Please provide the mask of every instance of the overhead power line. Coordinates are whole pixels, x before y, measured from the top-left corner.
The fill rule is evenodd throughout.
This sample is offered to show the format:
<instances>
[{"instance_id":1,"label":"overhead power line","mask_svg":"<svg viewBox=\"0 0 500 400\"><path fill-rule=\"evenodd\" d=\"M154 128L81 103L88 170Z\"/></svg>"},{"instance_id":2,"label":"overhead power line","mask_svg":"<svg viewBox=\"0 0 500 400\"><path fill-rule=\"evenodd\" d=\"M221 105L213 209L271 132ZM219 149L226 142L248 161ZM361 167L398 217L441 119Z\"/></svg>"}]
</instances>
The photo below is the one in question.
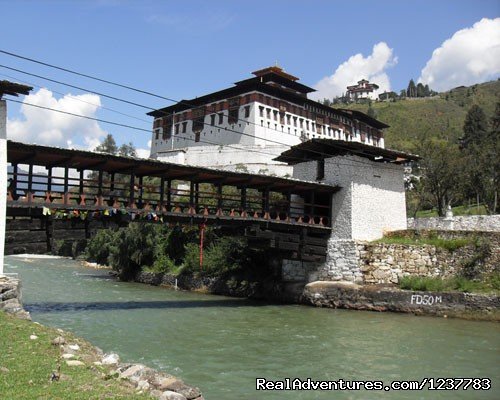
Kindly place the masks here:
<instances>
[{"instance_id":1,"label":"overhead power line","mask_svg":"<svg viewBox=\"0 0 500 400\"><path fill-rule=\"evenodd\" d=\"M184 100L177 100L140 89L127 85L122 84L87 74L76 71L63 67L58 66L28 57L17 54L0 49L0 53L29 61L35 63L46 66L90 79L105 83L137 92L149 95L175 103L185 105L191 108L195 108L196 106ZM281 131L276 128L266 127L262 127L267 131L275 131L281 134L285 134L296 137L292 133ZM150 110L162 112L166 116L171 115L158 109L149 108L151 107L139 106ZM254 122L245 120L238 117L236 121L242 121L257 126L261 126ZM93 93L100 94L95 92Z\"/></svg>"},{"instance_id":2,"label":"overhead power line","mask_svg":"<svg viewBox=\"0 0 500 400\"><path fill-rule=\"evenodd\" d=\"M141 121L150 124L150 120L145 120L147 119L137 117L114 109L84 100L75 96L57 91L51 88L51 90L45 86L38 85L32 82L26 81L10 75L4 74L0 74L2 76L31 86L40 88L44 88L52 92L71 99L87 104L92 105L98 108L109 111Z\"/></svg>"},{"instance_id":3,"label":"overhead power line","mask_svg":"<svg viewBox=\"0 0 500 400\"><path fill-rule=\"evenodd\" d=\"M182 104L185 104L191 107L194 106L184 101L177 101L173 99L155 94L150 92L96 77L50 64L37 60L9 52L0 49L0 52L11 56L26 60L53 68L98 81L125 88L138 92L150 95L170 101ZM101 93L92 91L76 86L20 70L0 64L0 67L2 67L20 72L56 83L64 85L95 94L118 101L137 106L142 108L160 112L164 114L164 116L172 116L174 113L169 113L136 103ZM236 133L240 135L255 138L255 136L242 132L227 128L223 128L227 131ZM289 147L289 143L284 143L264 138L260 139L264 141L275 144ZM287 134L296 137L296 135L268 127L262 127L265 129L275 131L281 134ZM331 156L327 153L311 150L309 152L324 156ZM256 126L261 126L256 123L238 118L237 121L243 121L248 124L252 124ZM217 143L204 142L225 147L230 146ZM360 154L361 152L346 148L346 149L356 154ZM203 121L203 125L208 126L213 126L209 124ZM188 140L195 140L191 138L183 137ZM269 153L261 153L270 155ZM180 137L178 134L176 137Z\"/></svg>"},{"instance_id":4,"label":"overhead power line","mask_svg":"<svg viewBox=\"0 0 500 400\"><path fill-rule=\"evenodd\" d=\"M115 122L97 118L82 115L39 105L34 104L21 101L9 98L5 99L12 102L26 105L50 111L95 121L107 124L150 133L150 130L125 124ZM177 137L183 138L187 140L219 146L218 143L202 140L197 141L193 138L179 135ZM259 154L268 155L275 157L276 155L272 153L268 153L253 149L245 149L246 152ZM229 145L224 145L224 147L231 148L240 151L243 149L241 148ZM315 151L311 150L312 153L317 153L328 157L332 156L326 153L322 153ZM370 166L368 166L361 162L356 160L350 160L356 162L361 163L363 167L368 168L373 168ZM298 160L299 161L305 161L301 158L290 156L289 158ZM340 165L344 165L348 166L350 164L338 162L336 162ZM351 150L350 148L345 150Z\"/></svg>"},{"instance_id":5,"label":"overhead power line","mask_svg":"<svg viewBox=\"0 0 500 400\"><path fill-rule=\"evenodd\" d=\"M80 76L112 85L119 87L124 88L152 96L169 101L176 102L178 101L162 96L158 95L154 93L139 89L126 85L114 82L72 70L47 63L37 60L0 49L0 53L29 61L35 63L53 68L66 72Z\"/></svg>"},{"instance_id":6,"label":"overhead power line","mask_svg":"<svg viewBox=\"0 0 500 400\"><path fill-rule=\"evenodd\" d=\"M98 95L107 98L117 101L125 103L152 111L156 110L154 108L148 107L138 103L133 102L116 97L112 96L99 92L87 89L50 78L39 75L25 71L11 67L0 64L0 67L4 68L18 72L45 80L58 84L66 86L86 92Z\"/></svg>"},{"instance_id":7,"label":"overhead power line","mask_svg":"<svg viewBox=\"0 0 500 400\"><path fill-rule=\"evenodd\" d=\"M86 119L111 125L123 127L130 129L151 133L151 130L146 129L129 125L92 117L61 110L54 109L52 108L34 104L12 99L10 98L6 98L8 101L42 109L55 112L72 116ZM276 156L275 154L271 153L267 153L256 150L251 150L251 152L267 155ZM205 141L200 139L198 142L219 146L219 144L215 142ZM176 136L188 140L195 141L195 139L186 136L178 135ZM241 151L241 148L229 145L225 145L226 147L235 149Z\"/></svg>"}]
</instances>

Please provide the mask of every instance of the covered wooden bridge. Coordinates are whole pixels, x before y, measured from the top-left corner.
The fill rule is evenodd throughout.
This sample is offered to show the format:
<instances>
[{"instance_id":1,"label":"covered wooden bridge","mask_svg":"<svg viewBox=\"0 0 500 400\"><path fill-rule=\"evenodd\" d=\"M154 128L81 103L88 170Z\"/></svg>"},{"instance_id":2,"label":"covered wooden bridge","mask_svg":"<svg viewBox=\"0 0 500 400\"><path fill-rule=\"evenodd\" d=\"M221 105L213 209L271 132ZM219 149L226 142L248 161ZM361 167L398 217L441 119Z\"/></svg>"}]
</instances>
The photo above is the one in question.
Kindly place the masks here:
<instances>
[{"instance_id":1,"label":"covered wooden bridge","mask_svg":"<svg viewBox=\"0 0 500 400\"><path fill-rule=\"evenodd\" d=\"M131 220L138 218L160 222L244 227L255 236L281 242L280 248L297 251L303 237L311 237L307 244L318 247L311 254L320 255L331 230L332 194L340 188L319 183L244 173L180 165L149 159L143 159L77 150L65 149L8 141L9 180L7 206L7 216L12 217L57 217L60 213L78 215L82 220L97 215Z\"/></svg>"}]
</instances>

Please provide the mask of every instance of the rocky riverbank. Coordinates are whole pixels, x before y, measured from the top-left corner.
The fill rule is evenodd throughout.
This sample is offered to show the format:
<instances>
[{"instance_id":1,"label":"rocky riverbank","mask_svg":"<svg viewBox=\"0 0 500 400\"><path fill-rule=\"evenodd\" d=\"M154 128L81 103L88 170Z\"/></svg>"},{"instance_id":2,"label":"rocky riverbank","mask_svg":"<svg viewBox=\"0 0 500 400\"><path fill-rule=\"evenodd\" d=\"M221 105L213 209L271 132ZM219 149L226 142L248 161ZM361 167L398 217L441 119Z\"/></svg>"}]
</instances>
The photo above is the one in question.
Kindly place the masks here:
<instances>
[{"instance_id":1,"label":"rocky riverbank","mask_svg":"<svg viewBox=\"0 0 500 400\"><path fill-rule=\"evenodd\" d=\"M26 311L24 309L22 305L21 282L19 279L10 277L0 277L0 309L6 312L14 315L19 318L31 320L30 314Z\"/></svg>"},{"instance_id":2,"label":"rocky riverbank","mask_svg":"<svg viewBox=\"0 0 500 400\"><path fill-rule=\"evenodd\" d=\"M446 317L453 317L482 320L500 321L500 297L492 295L452 292L424 292L404 290L385 285L367 285L363 286L347 282L336 282L316 281L305 286L301 300L301 303L322 307L378 311L387 311Z\"/></svg>"},{"instance_id":3,"label":"rocky riverbank","mask_svg":"<svg viewBox=\"0 0 500 400\"><path fill-rule=\"evenodd\" d=\"M135 275L134 280L135 282L148 284L158 286L160 285L190 291L196 291L213 294L222 295L233 297L243 297L255 299L263 299L277 301L283 301L283 284L277 281L270 280L266 282L258 281L250 281L243 278L235 277L209 277L207 276L199 277L191 275L176 275L165 273L157 273L142 271Z\"/></svg>"},{"instance_id":4,"label":"rocky riverbank","mask_svg":"<svg viewBox=\"0 0 500 400\"><path fill-rule=\"evenodd\" d=\"M52 383L68 379L60 370L77 368L90 369L100 378L105 381L113 379L119 384L133 387L137 394L146 393L159 400L204 400L203 396L198 388L185 384L181 379L166 373L160 372L141 364L121 363L118 354L105 354L98 348L81 339L72 337L74 336L60 329L52 329L48 328L53 332L51 342L53 346L59 347L58 365L49 378ZM31 319L29 313L23 309L21 299L21 283L18 278L2 277L0 281L0 309L20 319ZM27 340L32 341L38 341L40 337L33 333Z\"/></svg>"}]
</instances>

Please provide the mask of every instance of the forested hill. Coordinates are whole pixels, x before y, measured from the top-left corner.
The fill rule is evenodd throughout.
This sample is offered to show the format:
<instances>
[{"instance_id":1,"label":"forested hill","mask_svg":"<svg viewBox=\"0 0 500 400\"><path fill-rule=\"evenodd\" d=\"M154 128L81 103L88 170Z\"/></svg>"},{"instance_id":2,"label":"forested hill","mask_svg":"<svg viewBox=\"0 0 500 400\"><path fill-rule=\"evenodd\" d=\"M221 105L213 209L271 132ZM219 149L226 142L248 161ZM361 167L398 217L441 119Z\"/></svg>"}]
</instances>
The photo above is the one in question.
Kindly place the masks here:
<instances>
[{"instance_id":1,"label":"forested hill","mask_svg":"<svg viewBox=\"0 0 500 400\"><path fill-rule=\"evenodd\" d=\"M494 113L496 103L500 101L500 81L497 80L467 87L459 87L432 97L422 98L408 98L393 102L377 101L370 102L376 118L391 126L385 130L385 146L389 148L412 151L419 140L429 136L455 141L463 135L463 128L465 116L472 105L477 104L483 109L489 121ZM333 107L359 110L368 113L369 104L338 104Z\"/></svg>"}]
</instances>

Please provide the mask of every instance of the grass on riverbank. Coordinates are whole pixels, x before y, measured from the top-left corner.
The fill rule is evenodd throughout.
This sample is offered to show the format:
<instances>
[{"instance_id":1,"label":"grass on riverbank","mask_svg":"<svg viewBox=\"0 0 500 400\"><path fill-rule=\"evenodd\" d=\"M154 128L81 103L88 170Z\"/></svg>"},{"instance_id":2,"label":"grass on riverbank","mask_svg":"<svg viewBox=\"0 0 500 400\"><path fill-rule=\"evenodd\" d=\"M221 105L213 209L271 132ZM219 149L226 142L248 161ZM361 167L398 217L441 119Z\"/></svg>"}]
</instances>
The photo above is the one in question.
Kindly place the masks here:
<instances>
[{"instance_id":1,"label":"grass on riverbank","mask_svg":"<svg viewBox=\"0 0 500 400\"><path fill-rule=\"evenodd\" d=\"M471 206L464 205L460 206L452 207L453 215L456 216L482 215L487 215L486 209L484 205L476 206ZM428 210L421 210L417 211L416 216L417 218L421 218L438 217L438 212L436 208Z\"/></svg>"},{"instance_id":2,"label":"grass on riverbank","mask_svg":"<svg viewBox=\"0 0 500 400\"><path fill-rule=\"evenodd\" d=\"M134 388L124 382L120 382L110 377L110 368L93 365L93 361L97 361L99 357L92 346L83 340L75 337L67 332L61 333L54 329L42 326L29 321L19 319L0 311L0 391L2 399L113 399L117 398L128 399L150 399L149 395L136 393ZM84 362L86 366L67 366L64 360L60 360L61 351L59 347L51 344L51 340L62 335L69 344L78 344L81 348L78 359ZM50 378L53 371L57 371L59 362L61 365L61 376L59 381L50 382ZM31 340L29 335L37 335L37 339Z\"/></svg>"},{"instance_id":3,"label":"grass on riverbank","mask_svg":"<svg viewBox=\"0 0 500 400\"><path fill-rule=\"evenodd\" d=\"M444 239L436 237L414 237L392 236L388 237L384 237L374 242L377 243L392 244L413 245L430 245L434 246L438 248L443 248L449 251L453 251L461 247L475 243L470 239L465 238L453 239Z\"/></svg>"},{"instance_id":4,"label":"grass on riverbank","mask_svg":"<svg viewBox=\"0 0 500 400\"><path fill-rule=\"evenodd\" d=\"M402 277L399 281L399 287L402 289L420 291L455 292L482 293L500 294L500 273L495 273L486 277L480 281L471 280L458 276L446 279L443 279L435 277L428 277L410 276Z\"/></svg>"}]
</instances>

